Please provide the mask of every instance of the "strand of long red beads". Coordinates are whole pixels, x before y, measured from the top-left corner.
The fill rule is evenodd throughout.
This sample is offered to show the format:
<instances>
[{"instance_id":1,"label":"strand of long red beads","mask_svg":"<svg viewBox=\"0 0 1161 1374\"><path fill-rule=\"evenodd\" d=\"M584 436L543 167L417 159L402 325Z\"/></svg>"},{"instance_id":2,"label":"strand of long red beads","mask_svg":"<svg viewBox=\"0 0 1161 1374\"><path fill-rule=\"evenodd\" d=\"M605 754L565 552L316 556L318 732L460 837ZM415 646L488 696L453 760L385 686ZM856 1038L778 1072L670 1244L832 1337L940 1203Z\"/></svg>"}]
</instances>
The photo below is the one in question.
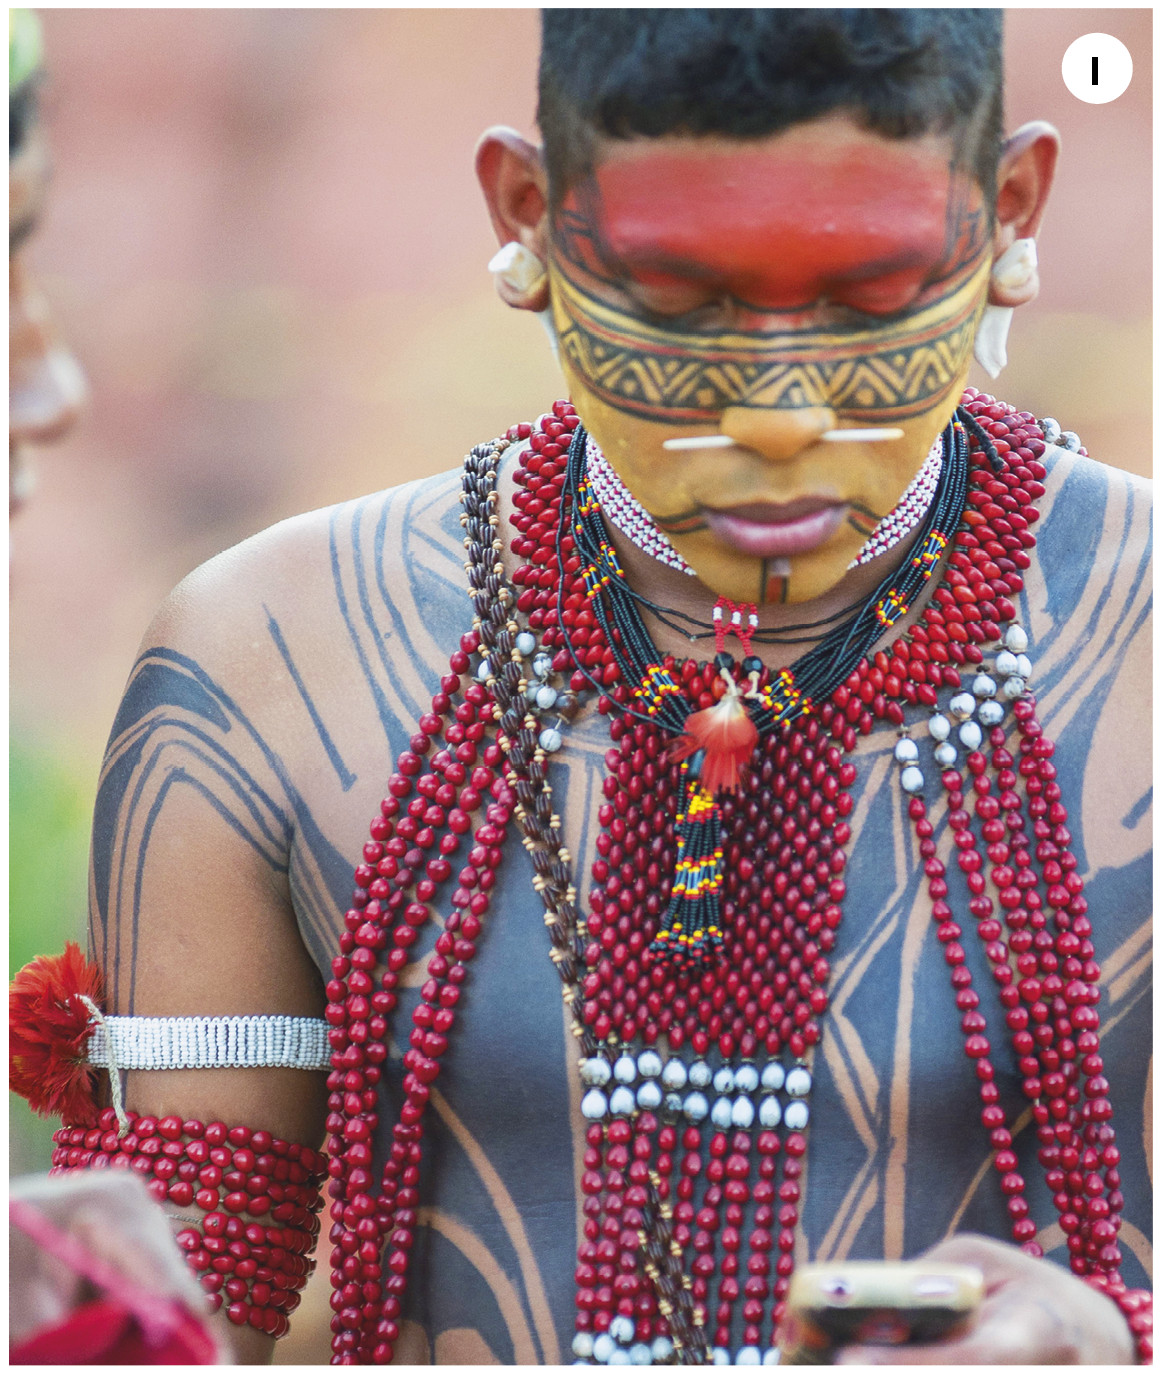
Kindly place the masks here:
<instances>
[{"instance_id":1,"label":"strand of long red beads","mask_svg":"<svg viewBox=\"0 0 1161 1374\"><path fill-rule=\"evenodd\" d=\"M962 778L952 771L943 775L959 859L973 893L970 906L996 980L1041 1144L1039 1154L1068 1242L1071 1269L1117 1300L1134 1333L1139 1361L1152 1363L1151 1294L1127 1291L1117 1272L1122 1258L1115 1242L1120 1223L1119 1160L1097 1034L1100 966L1095 962L1082 880L1077 875L1049 741L1035 717L1035 699L1029 693L1012 704L1020 738L1018 773L1002 727L991 730L992 763L1000 796L993 797L984 753L970 752L967 760L1005 925L994 920L992 900L983 894L982 864L962 803ZM1011 524L1015 498L989 476L975 491L972 515L956 543L974 555L992 553L1015 534L1028 549L1036 542L1025 526ZM984 1024L947 904L937 902L934 910L953 975L969 1055L975 1056L987 1087L992 1077ZM1029 1254L1040 1256L1008 1127L997 1103L987 1103L983 1115L1013 1222L1013 1236ZM1024 777L1046 892L1041 898L1016 785ZM961 595L962 606L997 597L994 581L999 569L985 567ZM935 849L922 801L913 797L911 812L930 873ZM1003 443L1011 410L991 404L978 418ZM1041 472L1029 471L1018 488L1029 501L1042 493ZM1044 906L1051 908L1055 934L1048 929ZM1017 981L1008 954L1015 954Z\"/></svg>"},{"instance_id":2,"label":"strand of long red beads","mask_svg":"<svg viewBox=\"0 0 1161 1374\"><path fill-rule=\"evenodd\" d=\"M398 979L437 888L451 873L447 859L470 824L470 813L482 803L481 788L497 783L493 770L503 757L496 743L483 749L484 765L456 797L495 709L490 695L480 683L468 686L454 723L444 726L453 694L479 643L478 634L465 635L429 712L399 762L356 875L357 889L328 990L332 1063L329 1129L332 1150L333 1348L337 1362L388 1362L393 1354L413 1232L415 1192L424 1112L454 1020L454 1008L489 900L514 796L501 787L503 803L490 807L451 900L452 905L416 1009L404 1083L407 1100L398 1121L377 1207L370 1199L369 1142L378 1122L365 1097L373 1097L386 1029L371 1012L392 1010ZM456 752L442 751L432 759L432 782L409 804L407 815L395 822L433 737L441 733ZM377 952L386 945L392 916L401 911L381 991L367 999ZM464 496L471 554L486 535L470 492ZM393 1247L386 1262L391 1276L380 1286L379 1250L387 1234ZM423 880L414 876L444 824L449 830L439 841L440 858L425 862ZM474 591L482 585L475 567L468 568ZM505 445L498 444L486 454L493 464ZM538 458L537 468L556 455L549 452ZM414 900L406 900L413 881Z\"/></svg>"}]
</instances>

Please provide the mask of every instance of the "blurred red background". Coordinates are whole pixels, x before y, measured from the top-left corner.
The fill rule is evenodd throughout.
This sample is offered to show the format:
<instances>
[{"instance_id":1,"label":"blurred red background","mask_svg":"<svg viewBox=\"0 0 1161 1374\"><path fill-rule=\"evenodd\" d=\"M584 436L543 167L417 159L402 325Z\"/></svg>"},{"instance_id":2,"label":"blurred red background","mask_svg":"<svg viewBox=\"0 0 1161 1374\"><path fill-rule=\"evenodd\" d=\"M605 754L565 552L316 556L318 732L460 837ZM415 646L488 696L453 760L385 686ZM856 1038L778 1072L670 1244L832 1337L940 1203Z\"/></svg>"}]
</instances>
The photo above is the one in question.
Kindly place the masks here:
<instances>
[{"instance_id":1,"label":"blurred red background","mask_svg":"<svg viewBox=\"0 0 1161 1374\"><path fill-rule=\"evenodd\" d=\"M138 643L158 602L197 563L278 519L454 465L468 447L546 409L563 387L538 323L499 305L484 267L495 245L471 168L475 138L493 122L533 134L538 16L534 10L80 9L45 11L48 121L56 168L47 219L31 255L92 381L93 404L73 438L40 459L41 488L14 528L11 629L13 725L13 961L83 931L86 822L105 738ZM1046 117L1064 134L1064 159L1040 243L1041 299L1016 314L1000 395L1077 431L1096 459L1150 473L1151 208L1151 10L1019 9L1008 12L1007 126ZM1136 69L1128 92L1104 107L1082 104L1064 88L1059 63L1071 40L1091 30L1115 34L1129 47ZM326 1333L303 1320L278 1358L326 1362ZM45 1141L18 1115L12 1167L41 1167Z\"/></svg>"}]
</instances>

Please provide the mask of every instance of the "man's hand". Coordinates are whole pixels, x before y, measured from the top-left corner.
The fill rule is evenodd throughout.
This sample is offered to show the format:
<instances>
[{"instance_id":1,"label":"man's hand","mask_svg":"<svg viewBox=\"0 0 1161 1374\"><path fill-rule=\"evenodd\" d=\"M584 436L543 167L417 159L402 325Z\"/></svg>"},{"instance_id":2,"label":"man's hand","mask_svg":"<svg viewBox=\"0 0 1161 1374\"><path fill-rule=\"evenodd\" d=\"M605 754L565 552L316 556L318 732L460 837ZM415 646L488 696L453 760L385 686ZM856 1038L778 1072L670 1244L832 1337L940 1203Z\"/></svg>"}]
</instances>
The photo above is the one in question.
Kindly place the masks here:
<instances>
[{"instance_id":1,"label":"man's hand","mask_svg":"<svg viewBox=\"0 0 1161 1374\"><path fill-rule=\"evenodd\" d=\"M1014 1246L976 1235L957 1235L926 1252L921 1259L977 1266L984 1274L985 1296L969 1328L942 1341L913 1346L848 1346L836 1355L836 1363L859 1365L988 1365L1069 1364L1113 1365L1135 1363L1134 1343L1125 1318L1111 1300L1056 1264L1028 1256Z\"/></svg>"}]
</instances>

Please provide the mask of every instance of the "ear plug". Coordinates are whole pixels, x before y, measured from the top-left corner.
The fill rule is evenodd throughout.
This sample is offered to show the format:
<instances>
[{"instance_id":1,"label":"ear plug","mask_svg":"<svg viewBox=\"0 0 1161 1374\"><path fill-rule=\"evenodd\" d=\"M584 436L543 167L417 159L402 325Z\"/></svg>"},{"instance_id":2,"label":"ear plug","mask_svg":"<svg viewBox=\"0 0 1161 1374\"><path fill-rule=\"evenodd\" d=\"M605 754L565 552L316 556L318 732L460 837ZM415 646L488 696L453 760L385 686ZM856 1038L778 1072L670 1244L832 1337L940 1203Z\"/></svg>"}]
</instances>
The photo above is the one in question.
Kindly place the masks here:
<instances>
[{"instance_id":1,"label":"ear plug","mask_svg":"<svg viewBox=\"0 0 1161 1374\"><path fill-rule=\"evenodd\" d=\"M974 357L992 379L997 378L1007 363L1006 343L1014 308L989 304L985 307L974 345ZM994 284L1013 291L1026 286L1036 272L1038 260L1035 239L1019 239L1009 247L993 265L990 278Z\"/></svg>"}]
</instances>

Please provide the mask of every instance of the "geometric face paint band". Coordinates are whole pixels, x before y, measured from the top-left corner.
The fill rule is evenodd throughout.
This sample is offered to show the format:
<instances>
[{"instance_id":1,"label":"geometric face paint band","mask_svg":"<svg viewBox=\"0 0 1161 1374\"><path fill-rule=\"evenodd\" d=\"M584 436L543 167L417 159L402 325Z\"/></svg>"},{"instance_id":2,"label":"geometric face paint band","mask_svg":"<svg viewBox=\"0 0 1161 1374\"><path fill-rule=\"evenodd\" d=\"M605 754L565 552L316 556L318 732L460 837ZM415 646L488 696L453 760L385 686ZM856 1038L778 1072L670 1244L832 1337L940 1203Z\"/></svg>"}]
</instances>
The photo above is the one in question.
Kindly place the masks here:
<instances>
[{"instance_id":1,"label":"geometric face paint band","mask_svg":"<svg viewBox=\"0 0 1161 1374\"><path fill-rule=\"evenodd\" d=\"M885 423L921 415L943 400L968 362L985 298L989 261L981 256L949 282L947 292L915 313L871 330L787 328L708 335L653 326L579 288L558 257L553 281L561 352L594 392L610 406L643 419L673 424L710 422L729 406L772 408L829 407L849 418Z\"/></svg>"}]
</instances>

